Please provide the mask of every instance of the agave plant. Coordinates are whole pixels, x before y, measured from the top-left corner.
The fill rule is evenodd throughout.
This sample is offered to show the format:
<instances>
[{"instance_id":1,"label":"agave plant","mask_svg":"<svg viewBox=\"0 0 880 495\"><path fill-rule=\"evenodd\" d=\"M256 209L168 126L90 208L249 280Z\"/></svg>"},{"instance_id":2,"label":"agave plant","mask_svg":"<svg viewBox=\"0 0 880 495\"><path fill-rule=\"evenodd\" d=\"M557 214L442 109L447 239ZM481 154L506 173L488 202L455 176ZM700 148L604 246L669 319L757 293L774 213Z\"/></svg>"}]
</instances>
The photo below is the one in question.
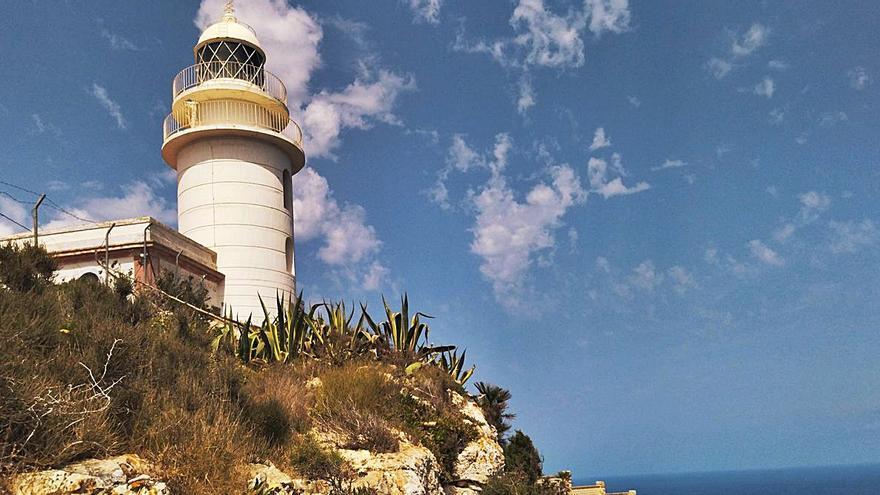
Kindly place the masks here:
<instances>
[{"instance_id":1,"label":"agave plant","mask_svg":"<svg viewBox=\"0 0 880 495\"><path fill-rule=\"evenodd\" d=\"M352 359L370 354L377 356L377 347L378 338L364 329L364 322L367 317L363 311L356 323L352 326L354 311L348 312L344 302L334 303L325 302L312 306L308 320L311 331L311 356L317 358L325 358L336 364ZM323 308L323 314L315 311Z\"/></svg>"},{"instance_id":2,"label":"agave plant","mask_svg":"<svg viewBox=\"0 0 880 495\"><path fill-rule=\"evenodd\" d=\"M377 323L370 317L365 305L361 304L362 314L370 328L373 340L383 352L401 354L415 357L416 359L430 361L436 354L453 350L456 346L432 346L428 344L429 326L421 321L421 318L434 318L419 311L409 318L408 297L405 293L401 300L401 312L392 311L384 297L383 302L386 317L385 321Z\"/></svg>"},{"instance_id":3,"label":"agave plant","mask_svg":"<svg viewBox=\"0 0 880 495\"><path fill-rule=\"evenodd\" d=\"M464 370L466 350L462 352L459 357L457 350L452 350L442 352L434 358L433 363L451 376L454 381L460 385L464 385L471 377L475 371L476 366L472 365L470 369Z\"/></svg>"}]
</instances>

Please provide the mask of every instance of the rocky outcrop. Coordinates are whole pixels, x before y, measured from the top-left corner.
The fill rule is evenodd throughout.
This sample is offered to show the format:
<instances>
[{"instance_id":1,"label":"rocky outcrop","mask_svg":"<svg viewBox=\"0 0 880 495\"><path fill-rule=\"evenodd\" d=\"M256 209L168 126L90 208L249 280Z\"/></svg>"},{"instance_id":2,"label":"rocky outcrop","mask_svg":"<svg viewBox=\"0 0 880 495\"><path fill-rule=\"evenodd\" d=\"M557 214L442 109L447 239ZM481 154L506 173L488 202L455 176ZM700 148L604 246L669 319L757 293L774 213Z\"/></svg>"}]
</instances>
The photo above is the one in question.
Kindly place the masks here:
<instances>
[{"instance_id":1,"label":"rocky outcrop","mask_svg":"<svg viewBox=\"0 0 880 495\"><path fill-rule=\"evenodd\" d=\"M474 495L479 493L482 486L491 476L501 470L504 462L503 451L497 442L495 429L487 423L482 411L473 401L459 394L452 394L453 403L477 432L477 437L466 446L458 456L454 472L455 478L447 487L440 484L441 467L431 451L421 446L412 444L404 435L400 433L400 448L394 453L376 453L365 450L350 450L338 448L343 442L331 432L315 430L311 432L324 448L333 449L346 461L352 472L351 487L369 488L382 495ZM286 494L303 493L327 495L330 491L330 487L326 482L297 479L278 470L270 463L251 465L250 487L255 492L262 494Z\"/></svg>"},{"instance_id":2,"label":"rocky outcrop","mask_svg":"<svg viewBox=\"0 0 880 495\"><path fill-rule=\"evenodd\" d=\"M445 492L449 495L470 495L479 493L481 487L493 475L501 471L504 466L504 453L498 442L495 428L489 425L481 408L474 401L453 392L452 401L465 417L476 429L478 433L477 438L469 443L458 456L454 472L456 479L453 483L446 487Z\"/></svg>"},{"instance_id":3,"label":"rocky outcrop","mask_svg":"<svg viewBox=\"0 0 880 495\"><path fill-rule=\"evenodd\" d=\"M350 488L365 487L383 495L475 495L489 478L504 467L503 451L497 442L494 428L487 423L481 409L467 397L452 393L453 403L477 432L476 438L467 444L456 460L453 483L442 487L440 480L441 467L432 452L426 448L412 443L401 433L398 451L387 453L376 453L365 450L350 450L337 448L342 443L330 432L312 432L325 448L333 448L346 462L351 470ZM63 495L72 494L107 495L171 495L165 484L154 478L156 472L153 467L135 455L126 455L104 460L92 460L66 466L60 469L20 475L11 484L14 495ZM249 464L250 473L246 484L250 492L262 495L303 494L327 495L332 491L328 481L299 479L281 471L269 462Z\"/></svg>"},{"instance_id":4,"label":"rocky outcrop","mask_svg":"<svg viewBox=\"0 0 880 495\"><path fill-rule=\"evenodd\" d=\"M170 495L164 483L153 478L154 468L136 455L124 455L104 460L90 460L65 466L62 468L18 475L12 481L10 486L14 495L57 495L78 494L101 495Z\"/></svg>"},{"instance_id":5,"label":"rocky outcrop","mask_svg":"<svg viewBox=\"0 0 880 495\"><path fill-rule=\"evenodd\" d=\"M439 467L433 454L426 448L402 442L397 453L374 453L364 450L342 450L338 451L354 471L357 478L353 485L373 488L377 493L392 495L443 495L439 480Z\"/></svg>"}]
</instances>

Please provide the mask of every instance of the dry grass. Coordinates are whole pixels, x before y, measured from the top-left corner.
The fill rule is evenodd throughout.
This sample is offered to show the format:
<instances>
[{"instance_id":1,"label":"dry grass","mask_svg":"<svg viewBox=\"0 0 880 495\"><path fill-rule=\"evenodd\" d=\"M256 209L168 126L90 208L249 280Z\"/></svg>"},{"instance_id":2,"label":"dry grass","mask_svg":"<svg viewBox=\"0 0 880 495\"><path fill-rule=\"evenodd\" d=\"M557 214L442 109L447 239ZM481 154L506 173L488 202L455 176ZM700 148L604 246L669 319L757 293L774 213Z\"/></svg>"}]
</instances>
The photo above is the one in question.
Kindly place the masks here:
<instances>
[{"instance_id":1,"label":"dry grass","mask_svg":"<svg viewBox=\"0 0 880 495\"><path fill-rule=\"evenodd\" d=\"M55 467L89 458L98 458L131 452L157 463L173 492L192 494L240 493L245 489L247 463L269 459L282 470L290 469L310 477L338 481L350 474L339 456L323 451L307 433L315 423L338 432L348 440L345 447L384 452L397 450L399 431L432 450L447 470L471 434L449 402L448 390L459 388L442 371L427 367L408 377L398 365L351 361L335 367L307 360L291 365L278 365L259 370L244 367L233 356L209 354L210 333L207 323L194 313L141 295L130 301L125 292L82 281L21 292L0 288L0 426L0 480L14 473ZM305 385L312 377L319 377L323 386L311 389Z\"/></svg>"}]
</instances>

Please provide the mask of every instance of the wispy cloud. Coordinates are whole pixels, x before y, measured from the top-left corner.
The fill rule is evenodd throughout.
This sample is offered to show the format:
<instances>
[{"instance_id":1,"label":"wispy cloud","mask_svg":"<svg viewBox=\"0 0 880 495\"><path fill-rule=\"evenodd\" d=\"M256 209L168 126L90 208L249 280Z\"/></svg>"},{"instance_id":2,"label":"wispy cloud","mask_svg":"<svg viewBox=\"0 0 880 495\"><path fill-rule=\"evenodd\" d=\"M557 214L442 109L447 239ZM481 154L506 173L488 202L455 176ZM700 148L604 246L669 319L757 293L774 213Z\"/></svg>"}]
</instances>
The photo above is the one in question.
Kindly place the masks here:
<instances>
[{"instance_id":1,"label":"wispy cloud","mask_svg":"<svg viewBox=\"0 0 880 495\"><path fill-rule=\"evenodd\" d=\"M162 222L172 225L176 225L177 219L177 211L173 204L169 204L155 187L148 182L139 180L127 184L120 188L120 195L85 195L64 208L82 219L97 221L103 221L120 218L138 217L148 215L153 217ZM58 212L44 227L48 229L84 223L81 219Z\"/></svg>"},{"instance_id":2,"label":"wispy cloud","mask_svg":"<svg viewBox=\"0 0 880 495\"><path fill-rule=\"evenodd\" d=\"M782 71L786 70L790 68L790 64L784 61L780 60L770 60L767 67L773 70Z\"/></svg>"},{"instance_id":3,"label":"wispy cloud","mask_svg":"<svg viewBox=\"0 0 880 495\"><path fill-rule=\"evenodd\" d=\"M517 102L517 109L520 114L525 114L530 108L534 106L536 102L534 90L528 73L524 73L520 79L519 84L519 96Z\"/></svg>"},{"instance_id":4,"label":"wispy cloud","mask_svg":"<svg viewBox=\"0 0 880 495\"><path fill-rule=\"evenodd\" d=\"M605 33L622 33L630 29L631 14L628 0L585 0L581 10L570 10L564 14L555 13L546 6L543 0L519 0L508 21L514 31L514 36L500 38L493 41L482 40L472 41L467 40L463 31L459 33L453 46L454 50L469 53L481 53L487 55L504 67L517 69L522 75L537 67L557 69L569 69L581 67L585 62L585 50L584 37L588 31L598 38ZM525 92L521 82L517 105L519 110L523 108L523 102L534 102L534 92Z\"/></svg>"},{"instance_id":5,"label":"wispy cloud","mask_svg":"<svg viewBox=\"0 0 880 495\"><path fill-rule=\"evenodd\" d=\"M303 125L308 139L310 156L316 157L320 156L334 158L332 151L339 145L340 134L346 128L368 129L376 122L397 125L401 122L393 111L399 94L417 89L415 79L410 75L402 75L382 69L375 73L367 69L364 74L340 92L323 91L314 96L306 107L303 114Z\"/></svg>"},{"instance_id":6,"label":"wispy cloud","mask_svg":"<svg viewBox=\"0 0 880 495\"><path fill-rule=\"evenodd\" d=\"M768 98L772 98L775 92L775 83L773 79L769 77L765 77L765 78L754 86L753 91L756 95L761 96Z\"/></svg>"},{"instance_id":7,"label":"wispy cloud","mask_svg":"<svg viewBox=\"0 0 880 495\"><path fill-rule=\"evenodd\" d=\"M646 182L639 182L634 186L628 187L623 182L622 177L626 176L626 172L622 165L622 160L620 155L615 153L612 157L612 161L610 167L607 161L593 157L588 160L588 174L591 188L591 192L601 195L606 199L616 196L635 194L650 189L650 185Z\"/></svg>"},{"instance_id":8,"label":"wispy cloud","mask_svg":"<svg viewBox=\"0 0 880 495\"><path fill-rule=\"evenodd\" d=\"M847 71L847 77L851 88L858 90L862 90L872 84L873 80L866 68L858 66Z\"/></svg>"},{"instance_id":9,"label":"wispy cloud","mask_svg":"<svg viewBox=\"0 0 880 495\"><path fill-rule=\"evenodd\" d=\"M304 243L318 238L323 244L318 251L318 258L329 266L340 269L340 273L352 281L358 281L364 290L376 290L386 281L389 271L377 258L382 243L379 239L374 227L366 222L366 212L361 206L353 204L340 204L330 188L328 181L311 167L306 167L294 179L294 205L297 240Z\"/></svg>"},{"instance_id":10,"label":"wispy cloud","mask_svg":"<svg viewBox=\"0 0 880 495\"><path fill-rule=\"evenodd\" d=\"M758 49L766 45L770 32L769 28L762 24L756 22L752 24L748 30L741 35L734 34L731 49L731 53L737 57L742 57L750 55Z\"/></svg>"},{"instance_id":11,"label":"wispy cloud","mask_svg":"<svg viewBox=\"0 0 880 495\"><path fill-rule=\"evenodd\" d=\"M829 222L831 234L829 245L831 252L836 254L845 253L854 253L863 248L874 246L880 242L880 231L871 219L865 219L860 222L854 221L839 222L833 221Z\"/></svg>"},{"instance_id":12,"label":"wispy cloud","mask_svg":"<svg viewBox=\"0 0 880 495\"><path fill-rule=\"evenodd\" d=\"M113 50L128 51L139 51L143 49L128 39L120 35L111 32L105 28L101 30L101 36L108 41Z\"/></svg>"},{"instance_id":13,"label":"wispy cloud","mask_svg":"<svg viewBox=\"0 0 880 495\"><path fill-rule=\"evenodd\" d=\"M733 67L732 63L726 60L717 57L713 57L706 63L706 67L711 74L717 79L722 79L727 76Z\"/></svg>"},{"instance_id":14,"label":"wispy cloud","mask_svg":"<svg viewBox=\"0 0 880 495\"><path fill-rule=\"evenodd\" d=\"M127 128L126 120L122 112L120 105L110 97L108 91L102 86L94 82L89 93L98 100L98 101L116 122L118 128L123 130Z\"/></svg>"},{"instance_id":15,"label":"wispy cloud","mask_svg":"<svg viewBox=\"0 0 880 495\"><path fill-rule=\"evenodd\" d=\"M431 24L438 24L441 8L443 4L443 0L401 0L405 2L413 13L415 22L425 22Z\"/></svg>"},{"instance_id":16,"label":"wispy cloud","mask_svg":"<svg viewBox=\"0 0 880 495\"><path fill-rule=\"evenodd\" d=\"M727 56L713 56L706 64L706 69L717 79L722 79L728 75L735 67L734 60L738 59L744 59L760 48L767 44L770 32L770 29L761 23L754 22L746 32L741 34L734 32L728 33L731 38L730 54ZM770 67L777 68L781 66L782 62L776 61L772 61ZM742 65L742 61L740 60L739 65Z\"/></svg>"},{"instance_id":17,"label":"wispy cloud","mask_svg":"<svg viewBox=\"0 0 880 495\"><path fill-rule=\"evenodd\" d=\"M680 168L686 166L688 162L678 159L666 159L661 165L652 167L651 170L656 171L673 168Z\"/></svg>"},{"instance_id":18,"label":"wispy cloud","mask_svg":"<svg viewBox=\"0 0 880 495\"><path fill-rule=\"evenodd\" d=\"M609 147L612 145L610 138L606 136L605 131L603 127L596 128L596 130L591 144L589 148L592 152L602 148Z\"/></svg>"},{"instance_id":19,"label":"wispy cloud","mask_svg":"<svg viewBox=\"0 0 880 495\"><path fill-rule=\"evenodd\" d=\"M784 265L784 259L775 251L759 240L752 240L747 245L753 257L754 257L762 263L774 266L780 266Z\"/></svg>"},{"instance_id":20,"label":"wispy cloud","mask_svg":"<svg viewBox=\"0 0 880 495\"><path fill-rule=\"evenodd\" d=\"M0 216L0 236L5 236L24 231L21 227L14 222L23 225L28 225L28 210L20 203L4 195L0 195L0 212L10 219Z\"/></svg>"}]
</instances>

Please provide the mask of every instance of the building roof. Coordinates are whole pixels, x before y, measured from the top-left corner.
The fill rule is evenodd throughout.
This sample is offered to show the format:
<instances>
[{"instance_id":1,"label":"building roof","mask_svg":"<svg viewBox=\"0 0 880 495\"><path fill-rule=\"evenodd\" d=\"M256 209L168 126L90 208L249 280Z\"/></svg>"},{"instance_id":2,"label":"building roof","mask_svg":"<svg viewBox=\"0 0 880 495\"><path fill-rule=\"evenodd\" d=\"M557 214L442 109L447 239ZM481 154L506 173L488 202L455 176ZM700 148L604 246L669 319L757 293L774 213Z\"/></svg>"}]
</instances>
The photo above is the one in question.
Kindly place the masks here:
<instances>
[{"instance_id":1,"label":"building roof","mask_svg":"<svg viewBox=\"0 0 880 495\"><path fill-rule=\"evenodd\" d=\"M105 241L109 228L114 225L109 237L109 246L111 250L134 248L141 246L146 242L148 246L159 245L176 252L209 269L216 272L216 252L183 235L172 228L151 217L146 216L95 223L73 225L60 228L41 230L39 234L39 243L56 257L64 257L81 255L105 249ZM0 239L0 242L9 241L20 243L29 242L33 236L29 231Z\"/></svg>"}]
</instances>

